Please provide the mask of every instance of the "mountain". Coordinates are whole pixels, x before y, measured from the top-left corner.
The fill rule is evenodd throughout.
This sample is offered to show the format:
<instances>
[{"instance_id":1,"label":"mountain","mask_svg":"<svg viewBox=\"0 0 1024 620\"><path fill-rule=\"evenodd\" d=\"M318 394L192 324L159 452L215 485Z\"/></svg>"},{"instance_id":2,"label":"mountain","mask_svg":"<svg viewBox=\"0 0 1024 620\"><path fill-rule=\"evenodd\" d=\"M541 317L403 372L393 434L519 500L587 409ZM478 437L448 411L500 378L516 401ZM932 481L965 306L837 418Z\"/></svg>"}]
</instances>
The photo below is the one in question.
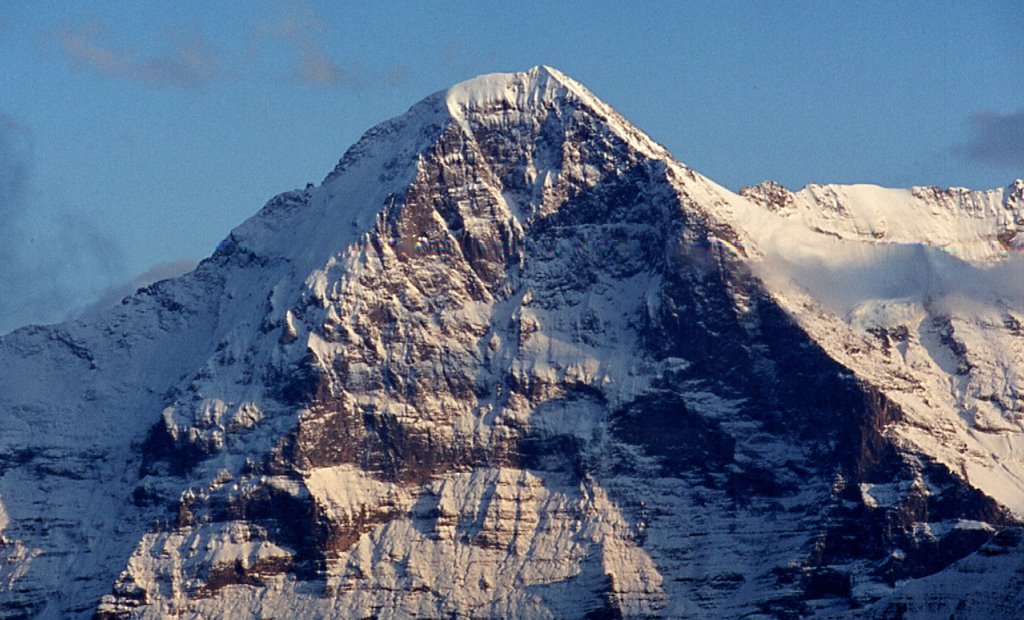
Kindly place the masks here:
<instances>
[{"instance_id":1,"label":"mountain","mask_svg":"<svg viewBox=\"0 0 1024 620\"><path fill-rule=\"evenodd\" d=\"M73 323L19 329L0 340L0 618L358 618L1009 617L1024 607L1019 376L1022 337L1017 233L1021 184L988 193L826 186L794 193L769 183L734 194L688 168L576 82L553 69L538 66L526 73L485 75L436 94L364 134L320 185L281 194L233 232L193 272L143 288L109 311Z\"/></svg>"}]
</instances>

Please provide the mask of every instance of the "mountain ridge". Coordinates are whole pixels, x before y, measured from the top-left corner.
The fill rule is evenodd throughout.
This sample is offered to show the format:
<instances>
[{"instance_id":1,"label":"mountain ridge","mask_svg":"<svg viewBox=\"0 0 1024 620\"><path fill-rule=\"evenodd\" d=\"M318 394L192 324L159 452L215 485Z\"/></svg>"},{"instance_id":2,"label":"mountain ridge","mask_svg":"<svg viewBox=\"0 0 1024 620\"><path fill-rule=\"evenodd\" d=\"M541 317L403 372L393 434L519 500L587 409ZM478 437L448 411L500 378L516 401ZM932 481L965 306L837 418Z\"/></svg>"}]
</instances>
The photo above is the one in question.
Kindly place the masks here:
<instances>
[{"instance_id":1,"label":"mountain ridge","mask_svg":"<svg viewBox=\"0 0 1024 620\"><path fill-rule=\"evenodd\" d=\"M785 217L792 218L819 232L842 238L879 243L920 243L943 248L962 259L978 261L996 259L1020 248L1023 243L1020 230L1024 223L1024 181L1018 179L1004 188L981 190L917 186L905 189L887 188L871 185L808 185L794 193L772 181L740 189L741 195Z\"/></svg>"}]
</instances>

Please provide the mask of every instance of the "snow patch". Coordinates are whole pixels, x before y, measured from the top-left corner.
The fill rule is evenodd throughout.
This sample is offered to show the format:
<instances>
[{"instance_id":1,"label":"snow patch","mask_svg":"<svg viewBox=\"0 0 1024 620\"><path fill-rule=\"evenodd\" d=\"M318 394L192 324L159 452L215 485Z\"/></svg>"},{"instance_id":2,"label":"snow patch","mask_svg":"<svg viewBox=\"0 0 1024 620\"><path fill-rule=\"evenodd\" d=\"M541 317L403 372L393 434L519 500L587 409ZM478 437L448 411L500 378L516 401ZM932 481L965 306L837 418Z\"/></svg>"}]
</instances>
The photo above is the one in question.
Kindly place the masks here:
<instances>
[{"instance_id":1,"label":"snow patch","mask_svg":"<svg viewBox=\"0 0 1024 620\"><path fill-rule=\"evenodd\" d=\"M398 485L378 480L363 470L351 465L341 465L334 467L314 469L307 473L305 481L310 493L324 509L327 515L335 522L350 523L379 511L381 506L387 506L389 510L396 510L411 505L411 499L407 490Z\"/></svg>"}]
</instances>

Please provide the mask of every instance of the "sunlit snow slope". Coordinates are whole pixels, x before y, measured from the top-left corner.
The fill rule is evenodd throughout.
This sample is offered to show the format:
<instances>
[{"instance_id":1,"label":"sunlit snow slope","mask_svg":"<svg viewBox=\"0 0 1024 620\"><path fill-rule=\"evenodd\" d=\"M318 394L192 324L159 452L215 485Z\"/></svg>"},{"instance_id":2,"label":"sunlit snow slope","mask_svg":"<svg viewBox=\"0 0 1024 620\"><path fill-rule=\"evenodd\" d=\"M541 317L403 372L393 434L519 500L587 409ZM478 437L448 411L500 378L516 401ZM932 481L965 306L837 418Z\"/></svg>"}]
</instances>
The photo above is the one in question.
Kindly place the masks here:
<instances>
[{"instance_id":1,"label":"sunlit snow slope","mask_svg":"<svg viewBox=\"0 0 1024 620\"><path fill-rule=\"evenodd\" d=\"M764 258L755 267L787 308L832 356L899 402L909 419L891 430L895 435L942 460L972 484L1024 516L1024 446L1021 442L1024 415L1024 258L1020 253L1020 230L1024 223L1024 182L1018 180L1006 189L977 192L960 189L917 188L898 190L867 186L811 186L794 194L769 182L740 192L772 211L811 230L791 229L785 223L758 227Z\"/></svg>"}]
</instances>

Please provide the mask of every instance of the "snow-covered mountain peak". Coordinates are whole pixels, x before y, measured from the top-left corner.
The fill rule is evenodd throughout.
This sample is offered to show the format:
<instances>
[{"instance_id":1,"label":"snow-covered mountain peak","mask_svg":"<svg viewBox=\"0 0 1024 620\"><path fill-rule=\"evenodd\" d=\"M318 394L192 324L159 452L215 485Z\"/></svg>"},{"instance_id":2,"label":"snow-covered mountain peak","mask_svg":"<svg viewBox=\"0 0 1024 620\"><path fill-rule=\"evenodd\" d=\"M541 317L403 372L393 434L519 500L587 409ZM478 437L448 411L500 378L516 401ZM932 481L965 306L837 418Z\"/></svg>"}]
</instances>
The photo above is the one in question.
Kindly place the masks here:
<instances>
[{"instance_id":1,"label":"snow-covered mountain peak","mask_svg":"<svg viewBox=\"0 0 1024 620\"><path fill-rule=\"evenodd\" d=\"M445 102L453 120L466 128L467 116L494 113L503 114L510 110L542 112L547 109L558 108L567 113L576 108L583 108L594 114L612 130L630 143L632 147L650 157L661 159L671 159L669 153L619 114L609 105L597 97L580 83L554 68L547 66L536 66L524 72L487 74L457 84L444 93Z\"/></svg>"},{"instance_id":2,"label":"snow-covered mountain peak","mask_svg":"<svg viewBox=\"0 0 1024 620\"><path fill-rule=\"evenodd\" d=\"M425 163L437 157L454 157L454 151L467 148L486 154L489 140L502 140L511 148L523 150L523 158L511 163L479 159L473 163L490 167L490 180L483 184L516 218L527 217L547 192L565 190L565 183L591 184L608 171L599 168L631 165L612 152L622 149L677 170L686 170L663 148L575 80L548 66L537 66L525 72L484 74L424 98L402 115L382 123L366 132L345 154L320 186L285 193L272 199L260 212L232 231L222 248L243 248L259 256L299 260L300 270L317 268L348 246L366 242L361 238L377 226L377 216L388 204L402 209L403 198L417 178L423 176ZM583 136L593 136L594 143L582 154L579 149ZM587 156L593 161L578 161Z\"/></svg>"},{"instance_id":3,"label":"snow-covered mountain peak","mask_svg":"<svg viewBox=\"0 0 1024 620\"><path fill-rule=\"evenodd\" d=\"M459 118L466 109L483 109L502 104L510 105L519 109L559 101L594 99L592 95L581 85L557 70L546 66L536 66L525 72L485 74L462 82L450 88L446 93L446 102L453 116Z\"/></svg>"}]
</instances>

